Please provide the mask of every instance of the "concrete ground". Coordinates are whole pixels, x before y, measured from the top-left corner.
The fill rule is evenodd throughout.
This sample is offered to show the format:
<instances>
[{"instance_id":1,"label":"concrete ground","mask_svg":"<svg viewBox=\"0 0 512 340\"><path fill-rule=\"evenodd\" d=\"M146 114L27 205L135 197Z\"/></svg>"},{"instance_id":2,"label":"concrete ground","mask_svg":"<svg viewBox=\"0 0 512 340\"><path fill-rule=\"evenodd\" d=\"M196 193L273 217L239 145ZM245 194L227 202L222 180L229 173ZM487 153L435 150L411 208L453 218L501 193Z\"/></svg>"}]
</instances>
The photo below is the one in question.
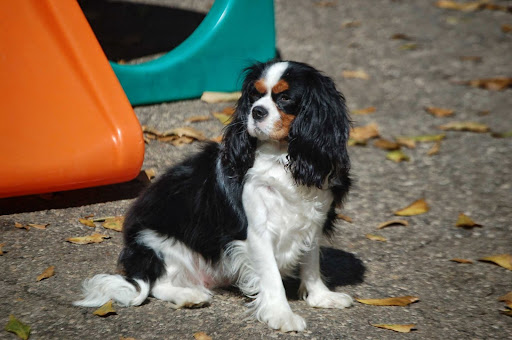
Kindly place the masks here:
<instances>
[{"instance_id":1,"label":"concrete ground","mask_svg":"<svg viewBox=\"0 0 512 340\"><path fill-rule=\"evenodd\" d=\"M115 306L117 314L102 318L92 314L95 309L72 307L71 302L79 297L81 281L98 273L114 271L122 240L120 233L97 226L97 231L111 236L100 244L76 245L64 241L67 237L91 235L91 228L80 224L77 219L88 215L103 216L123 215L135 195L143 186L142 182L49 195L0 200L0 243L4 243L0 266L0 339L16 339L15 335L2 330L11 314L32 327L31 339L118 339L123 336L138 339L192 339L195 332L205 332L214 339L499 339L512 338L512 318L498 312L506 305L496 299L512 290L512 271L476 260L485 256L512 252L512 138L494 138L490 133L447 131L438 155L426 156L433 143L421 143L414 149L403 149L411 161L396 163L386 159L386 152L372 145L350 147L355 184L341 213L352 218L352 223L339 220L337 237L324 248L324 272L336 289L364 299L409 295L418 296L419 301L406 307L369 306L358 303L346 310L314 310L293 296L294 282L288 284L292 309L308 321L306 332L287 334L271 330L264 324L244 318L246 299L235 290L218 290L211 306L199 309L172 310L168 303L152 299L141 307L123 308ZM474 121L487 124L493 132L512 131L512 89L493 91L461 85L458 81L511 75L512 33L502 31L502 25L512 24L512 13L484 9L470 12L439 9L433 0L337 0L333 1L275 0L278 46L283 58L309 63L332 77L346 97L351 111L372 106L377 110L369 115L353 115L355 127L377 122L382 137L439 134L438 126L453 121ZM140 123L163 130L188 125L186 117L211 114L233 103L209 104L194 100L135 107ZM197 143L178 147L153 141L147 146L144 168L156 168L158 174L196 150ZM431 208L427 213L405 218L410 225L376 230L378 223L395 218L393 212L423 197ZM220 135L223 125L214 119L192 125L212 138ZM371 326L372 324L415 324L416 330L403 334ZM461 211L483 227L470 229L457 228L454 223ZM424 112L425 105L454 109L454 116L439 118ZM369 76L367 80L342 77L342 71L363 69ZM15 222L49 224L45 230L15 228ZM36 278L46 267L54 265L55 275L37 283ZM190 7L204 11L208 9L209 1L192 1ZM365 238L366 233L387 237L387 243ZM452 263L451 258L473 259L473 264ZM145 1L172 6L180 1ZM390 39L395 34L405 34L410 40ZM497 4L512 6L512 2L495 0Z\"/></svg>"}]
</instances>

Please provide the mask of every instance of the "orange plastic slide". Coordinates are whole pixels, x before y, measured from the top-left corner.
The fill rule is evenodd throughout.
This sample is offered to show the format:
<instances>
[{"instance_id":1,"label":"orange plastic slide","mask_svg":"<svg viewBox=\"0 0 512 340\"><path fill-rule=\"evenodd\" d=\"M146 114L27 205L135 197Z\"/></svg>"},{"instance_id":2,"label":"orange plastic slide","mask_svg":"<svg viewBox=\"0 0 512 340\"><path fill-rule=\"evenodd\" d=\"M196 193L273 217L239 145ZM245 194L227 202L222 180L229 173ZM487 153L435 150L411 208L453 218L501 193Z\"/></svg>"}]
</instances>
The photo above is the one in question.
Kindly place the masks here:
<instances>
[{"instance_id":1,"label":"orange plastic slide","mask_svg":"<svg viewBox=\"0 0 512 340\"><path fill-rule=\"evenodd\" d=\"M103 52L77 3L69 0L25 0L21 1L0 1L0 197L6 197L74 189L123 182L135 178L140 170L144 155L144 143L139 122Z\"/></svg>"}]
</instances>

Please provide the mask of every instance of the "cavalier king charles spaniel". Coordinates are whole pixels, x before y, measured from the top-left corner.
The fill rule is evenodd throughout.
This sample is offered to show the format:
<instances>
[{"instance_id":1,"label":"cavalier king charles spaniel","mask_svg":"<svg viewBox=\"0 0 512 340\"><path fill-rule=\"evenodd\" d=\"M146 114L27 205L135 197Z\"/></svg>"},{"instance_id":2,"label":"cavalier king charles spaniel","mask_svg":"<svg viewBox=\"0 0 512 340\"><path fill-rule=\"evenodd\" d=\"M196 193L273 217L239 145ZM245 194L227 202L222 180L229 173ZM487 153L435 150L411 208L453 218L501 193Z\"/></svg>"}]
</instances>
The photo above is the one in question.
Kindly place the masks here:
<instances>
[{"instance_id":1,"label":"cavalier king charles spaniel","mask_svg":"<svg viewBox=\"0 0 512 340\"><path fill-rule=\"evenodd\" d=\"M320 267L319 241L321 237L333 233L336 215L335 208L340 205L350 186L349 170L350 165L346 147L350 125L343 95L336 88L332 80L306 64L289 61L272 61L253 65L247 69L241 96L231 122L225 129L222 143L207 143L200 152L167 171L136 200L127 213L124 225L124 247L119 258L122 275L99 274L83 283L84 298L74 304L88 307L100 306L111 299L123 306L141 305L149 295L171 303L172 307L201 307L209 304L215 287L235 285L253 301L248 305L256 318L281 331L303 331L306 326L305 320L290 309L281 278L298 277L301 281L299 293L309 306L323 308L345 308L353 303L348 294L330 291L323 282Z\"/></svg>"}]
</instances>

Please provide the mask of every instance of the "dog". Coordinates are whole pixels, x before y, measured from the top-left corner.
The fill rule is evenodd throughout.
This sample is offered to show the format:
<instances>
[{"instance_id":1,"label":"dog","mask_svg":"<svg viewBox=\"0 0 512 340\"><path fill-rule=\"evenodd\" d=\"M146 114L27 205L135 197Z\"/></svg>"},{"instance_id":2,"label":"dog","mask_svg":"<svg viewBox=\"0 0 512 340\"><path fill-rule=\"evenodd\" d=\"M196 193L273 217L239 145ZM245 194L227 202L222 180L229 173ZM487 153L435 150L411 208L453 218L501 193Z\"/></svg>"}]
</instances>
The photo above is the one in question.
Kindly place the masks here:
<instances>
[{"instance_id":1,"label":"dog","mask_svg":"<svg viewBox=\"0 0 512 340\"><path fill-rule=\"evenodd\" d=\"M312 307L327 308L344 308L352 305L352 298L347 294L330 291L324 283L320 271L319 239L333 234L336 215L335 208L340 206L350 187L350 162L346 147L350 126L345 100L331 79L307 64L290 61L271 61L255 64L246 70L241 95L231 122L225 127L222 143L206 143L201 151L173 167L148 187L129 209L124 222L124 247L118 260L124 275L99 274L83 283L84 299L73 304L89 307L102 305L111 299L123 306L141 305L150 294L155 298L170 302L173 308L206 306L212 301L212 288L235 284L250 299L249 308L254 316L272 328L286 332L305 330L306 321L291 310L286 297L282 277L300 277L299 295Z\"/></svg>"}]
</instances>

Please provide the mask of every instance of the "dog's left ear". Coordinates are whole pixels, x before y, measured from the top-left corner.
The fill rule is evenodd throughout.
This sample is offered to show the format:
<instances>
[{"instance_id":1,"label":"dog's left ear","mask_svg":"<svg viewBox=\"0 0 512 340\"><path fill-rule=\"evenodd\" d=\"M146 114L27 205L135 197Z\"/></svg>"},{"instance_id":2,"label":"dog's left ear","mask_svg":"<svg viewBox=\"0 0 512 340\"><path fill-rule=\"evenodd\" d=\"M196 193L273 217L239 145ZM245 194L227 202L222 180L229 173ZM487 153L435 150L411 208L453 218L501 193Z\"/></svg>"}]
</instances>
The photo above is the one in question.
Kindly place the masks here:
<instances>
[{"instance_id":1,"label":"dog's left ear","mask_svg":"<svg viewBox=\"0 0 512 340\"><path fill-rule=\"evenodd\" d=\"M292 124L289 134L289 145L288 149L290 169L296 182L301 185L314 186L320 188L327 184L331 187L340 185L348 187L350 163L346 145L348 140L350 128L350 121L345 104L345 100L342 94L338 92L333 81L329 78L312 69L308 74L307 84L299 112Z\"/></svg>"}]
</instances>

